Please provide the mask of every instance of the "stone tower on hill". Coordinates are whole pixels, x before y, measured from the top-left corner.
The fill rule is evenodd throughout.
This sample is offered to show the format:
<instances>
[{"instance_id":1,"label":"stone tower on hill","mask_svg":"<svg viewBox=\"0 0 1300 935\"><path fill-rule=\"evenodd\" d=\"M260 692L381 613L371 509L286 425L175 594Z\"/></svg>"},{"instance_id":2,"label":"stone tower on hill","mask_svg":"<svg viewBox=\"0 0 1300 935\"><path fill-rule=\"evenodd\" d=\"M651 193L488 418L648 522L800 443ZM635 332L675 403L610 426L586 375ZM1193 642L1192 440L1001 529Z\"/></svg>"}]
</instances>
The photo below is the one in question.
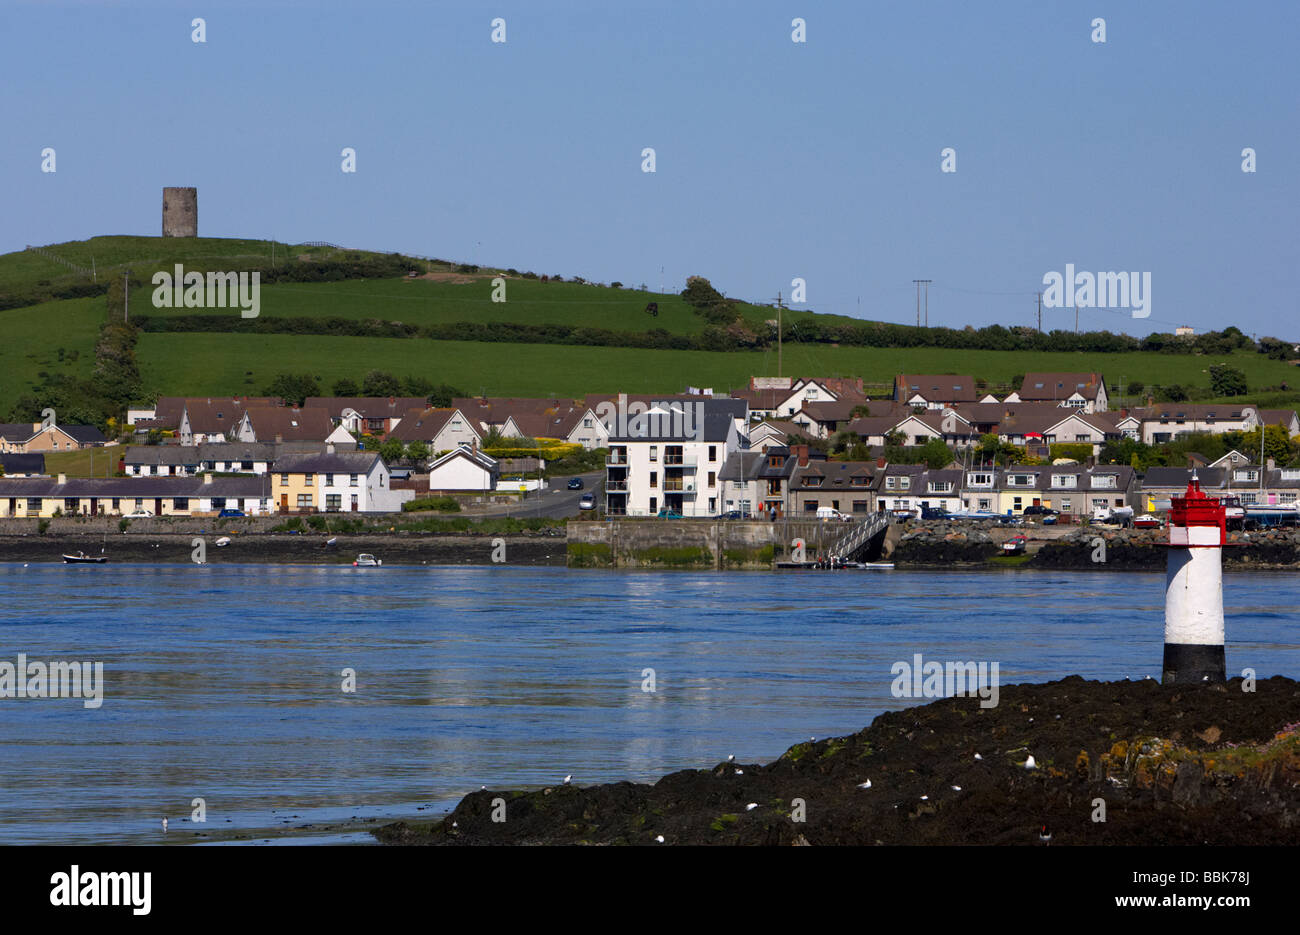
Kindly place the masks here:
<instances>
[{"instance_id":1,"label":"stone tower on hill","mask_svg":"<svg viewBox=\"0 0 1300 935\"><path fill-rule=\"evenodd\" d=\"M162 237L197 237L197 187L165 187L163 193Z\"/></svg>"}]
</instances>

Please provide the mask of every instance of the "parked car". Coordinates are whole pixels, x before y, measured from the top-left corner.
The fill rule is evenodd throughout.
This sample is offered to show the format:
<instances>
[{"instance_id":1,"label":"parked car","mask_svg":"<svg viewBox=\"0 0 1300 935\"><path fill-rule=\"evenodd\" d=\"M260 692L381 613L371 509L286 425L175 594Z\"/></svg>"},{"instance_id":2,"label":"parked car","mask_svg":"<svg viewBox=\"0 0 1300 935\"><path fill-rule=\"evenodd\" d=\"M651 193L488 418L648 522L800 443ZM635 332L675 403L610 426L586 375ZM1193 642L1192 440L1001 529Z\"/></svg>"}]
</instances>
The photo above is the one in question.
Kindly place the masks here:
<instances>
[{"instance_id":1,"label":"parked car","mask_svg":"<svg viewBox=\"0 0 1300 935\"><path fill-rule=\"evenodd\" d=\"M683 518L682 514L674 509L665 508L658 511L658 518L673 519L678 519Z\"/></svg>"},{"instance_id":2,"label":"parked car","mask_svg":"<svg viewBox=\"0 0 1300 935\"><path fill-rule=\"evenodd\" d=\"M594 510L596 507L594 495L590 493L587 493L582 496L579 502L579 509L585 511Z\"/></svg>"},{"instance_id":3,"label":"parked car","mask_svg":"<svg viewBox=\"0 0 1300 935\"><path fill-rule=\"evenodd\" d=\"M737 510L731 510L719 515L719 518L729 520L743 520L752 519L753 517L750 513Z\"/></svg>"},{"instance_id":4,"label":"parked car","mask_svg":"<svg viewBox=\"0 0 1300 935\"><path fill-rule=\"evenodd\" d=\"M1021 515L1028 517L1031 516L1058 516L1060 511L1043 505L1034 504L1024 508Z\"/></svg>"},{"instance_id":5,"label":"parked car","mask_svg":"<svg viewBox=\"0 0 1300 935\"><path fill-rule=\"evenodd\" d=\"M222 509L219 513L219 517L222 518L245 517L246 513L244 511L237 509L229 508L227 509Z\"/></svg>"},{"instance_id":6,"label":"parked car","mask_svg":"<svg viewBox=\"0 0 1300 935\"><path fill-rule=\"evenodd\" d=\"M950 518L952 514L945 508L941 507L921 507L921 520L942 520Z\"/></svg>"},{"instance_id":7,"label":"parked car","mask_svg":"<svg viewBox=\"0 0 1300 935\"><path fill-rule=\"evenodd\" d=\"M580 490L584 488L584 480L580 477L571 477L567 484L567 488L570 490Z\"/></svg>"},{"instance_id":8,"label":"parked car","mask_svg":"<svg viewBox=\"0 0 1300 935\"><path fill-rule=\"evenodd\" d=\"M129 518L145 518L154 516L153 512L146 509L137 509L125 515Z\"/></svg>"},{"instance_id":9,"label":"parked car","mask_svg":"<svg viewBox=\"0 0 1300 935\"><path fill-rule=\"evenodd\" d=\"M901 523L916 518L918 511L911 509L900 509L891 510L890 513L894 521Z\"/></svg>"}]
</instances>

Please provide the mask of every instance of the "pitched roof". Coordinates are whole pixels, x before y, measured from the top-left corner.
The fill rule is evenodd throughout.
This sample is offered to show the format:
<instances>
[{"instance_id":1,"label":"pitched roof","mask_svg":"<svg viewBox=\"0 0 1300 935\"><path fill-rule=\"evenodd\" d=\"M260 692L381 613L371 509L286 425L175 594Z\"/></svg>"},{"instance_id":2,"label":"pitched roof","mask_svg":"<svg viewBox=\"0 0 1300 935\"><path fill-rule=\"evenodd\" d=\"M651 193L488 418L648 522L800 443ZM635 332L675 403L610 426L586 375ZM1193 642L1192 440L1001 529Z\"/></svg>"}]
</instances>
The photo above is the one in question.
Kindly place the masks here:
<instances>
[{"instance_id":1,"label":"pitched roof","mask_svg":"<svg viewBox=\"0 0 1300 935\"><path fill-rule=\"evenodd\" d=\"M387 418L401 418L407 410L425 408L428 404L424 397L308 397L303 404L308 408L324 408L333 420L340 421L344 410L352 409L364 418L372 419Z\"/></svg>"},{"instance_id":2,"label":"pitched roof","mask_svg":"<svg viewBox=\"0 0 1300 935\"><path fill-rule=\"evenodd\" d=\"M372 451L322 451L320 452L286 454L276 459L273 472L278 474L293 473L319 473L366 474L373 468L376 462L381 460L377 453Z\"/></svg>"},{"instance_id":3,"label":"pitched roof","mask_svg":"<svg viewBox=\"0 0 1300 935\"><path fill-rule=\"evenodd\" d=\"M414 441L432 442L454 416L458 414L463 415L458 408L426 408L409 410L405 413L396 427L389 432L387 438L410 443ZM464 420L468 429L474 432L476 436L479 434L470 420Z\"/></svg>"},{"instance_id":4,"label":"pitched roof","mask_svg":"<svg viewBox=\"0 0 1300 935\"><path fill-rule=\"evenodd\" d=\"M609 437L611 442L664 441L725 442L735 422L735 404L745 405L739 400L698 397L690 400L669 400L652 402L646 412L627 416L625 425L611 425Z\"/></svg>"},{"instance_id":5,"label":"pitched roof","mask_svg":"<svg viewBox=\"0 0 1300 935\"><path fill-rule=\"evenodd\" d=\"M0 463L6 475L23 474L42 474L45 470L45 459L44 454L39 452L23 454L15 453L0 454Z\"/></svg>"},{"instance_id":6,"label":"pitched roof","mask_svg":"<svg viewBox=\"0 0 1300 935\"><path fill-rule=\"evenodd\" d=\"M928 401L943 402L975 402L977 398L973 376L967 375L939 374L900 374L895 379L895 400L904 401L919 394Z\"/></svg>"},{"instance_id":7,"label":"pitched roof","mask_svg":"<svg viewBox=\"0 0 1300 935\"><path fill-rule=\"evenodd\" d=\"M257 441L272 442L277 439L303 441L323 441L336 429L327 412L324 408L255 407L247 409L246 414Z\"/></svg>"},{"instance_id":8,"label":"pitched roof","mask_svg":"<svg viewBox=\"0 0 1300 935\"><path fill-rule=\"evenodd\" d=\"M1096 400L1103 386L1102 375L1094 372L1083 373L1065 372L1037 372L1026 374L1018 394L1022 401L1065 400L1077 392L1085 399Z\"/></svg>"},{"instance_id":9,"label":"pitched roof","mask_svg":"<svg viewBox=\"0 0 1300 935\"><path fill-rule=\"evenodd\" d=\"M270 475L247 475L213 476L209 484L202 476L155 476L100 478L82 478L68 477L62 485L53 477L0 479L0 496L19 497L81 498L88 497L153 498L224 496L269 498Z\"/></svg>"}]
</instances>

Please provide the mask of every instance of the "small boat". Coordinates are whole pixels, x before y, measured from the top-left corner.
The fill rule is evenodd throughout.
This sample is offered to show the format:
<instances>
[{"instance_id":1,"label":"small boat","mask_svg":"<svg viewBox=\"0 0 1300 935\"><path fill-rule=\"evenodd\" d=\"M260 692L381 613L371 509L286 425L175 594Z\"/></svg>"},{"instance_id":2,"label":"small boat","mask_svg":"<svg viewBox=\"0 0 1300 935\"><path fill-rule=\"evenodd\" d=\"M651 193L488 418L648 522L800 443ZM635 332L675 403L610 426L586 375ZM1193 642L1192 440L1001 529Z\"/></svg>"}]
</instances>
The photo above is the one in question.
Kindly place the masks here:
<instances>
[{"instance_id":1,"label":"small boat","mask_svg":"<svg viewBox=\"0 0 1300 935\"><path fill-rule=\"evenodd\" d=\"M67 564L100 564L108 562L107 557L103 555L97 556L90 556L79 550L76 554L62 554L63 562Z\"/></svg>"},{"instance_id":2,"label":"small boat","mask_svg":"<svg viewBox=\"0 0 1300 935\"><path fill-rule=\"evenodd\" d=\"M1149 514L1144 514L1134 518L1131 523L1135 528L1148 529L1160 528L1162 524L1160 518Z\"/></svg>"},{"instance_id":3,"label":"small boat","mask_svg":"<svg viewBox=\"0 0 1300 935\"><path fill-rule=\"evenodd\" d=\"M353 563L353 567L377 567L382 565L382 560L377 560L374 555L367 553L361 553Z\"/></svg>"},{"instance_id":4,"label":"small boat","mask_svg":"<svg viewBox=\"0 0 1300 935\"><path fill-rule=\"evenodd\" d=\"M217 547L224 547L228 545L231 541L230 537L223 536L219 538L214 542Z\"/></svg>"},{"instance_id":5,"label":"small boat","mask_svg":"<svg viewBox=\"0 0 1300 935\"><path fill-rule=\"evenodd\" d=\"M1016 535L1002 544L1002 550L1004 554L1014 555L1025 553L1027 542L1025 535Z\"/></svg>"}]
</instances>

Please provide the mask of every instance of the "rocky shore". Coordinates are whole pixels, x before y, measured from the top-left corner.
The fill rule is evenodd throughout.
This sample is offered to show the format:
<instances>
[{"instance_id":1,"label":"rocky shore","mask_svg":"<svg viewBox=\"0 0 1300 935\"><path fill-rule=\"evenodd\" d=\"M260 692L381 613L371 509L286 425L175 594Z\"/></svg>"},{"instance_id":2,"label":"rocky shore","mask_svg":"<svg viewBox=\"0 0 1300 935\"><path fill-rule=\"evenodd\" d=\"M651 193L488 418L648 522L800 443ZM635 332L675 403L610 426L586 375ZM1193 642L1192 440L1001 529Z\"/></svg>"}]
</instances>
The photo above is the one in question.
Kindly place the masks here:
<instances>
[{"instance_id":1,"label":"rocky shore","mask_svg":"<svg viewBox=\"0 0 1300 935\"><path fill-rule=\"evenodd\" d=\"M1127 529L1111 527L1025 525L1016 527L945 522L910 523L901 528L888 559L900 567L995 567L1002 565L1029 568L1058 569L1103 569L1161 571L1165 569L1167 533L1164 529ZM1250 532L1238 531L1229 532L1229 547L1223 551L1224 568L1300 569L1300 532L1293 530L1263 530ZM1027 548L1023 554L1008 556L1002 551L1002 544L1017 534L1027 537Z\"/></svg>"},{"instance_id":2,"label":"rocky shore","mask_svg":"<svg viewBox=\"0 0 1300 935\"><path fill-rule=\"evenodd\" d=\"M981 709L978 697L952 698L881 715L857 735L799 743L771 764L719 763L711 768L673 772L652 785L625 782L583 787L581 781L525 791L485 790L469 794L443 819L428 825L398 822L377 829L375 837L386 844L710 844L898 844L1105 845L1294 844L1300 834L1300 682L1273 676L1245 692L1240 678L1218 686L1166 687L1153 680L1099 683L1073 676L1053 683L1002 686L997 707Z\"/></svg>"},{"instance_id":3,"label":"rocky shore","mask_svg":"<svg viewBox=\"0 0 1300 935\"><path fill-rule=\"evenodd\" d=\"M564 529L550 528L501 536L406 532L331 535L325 534L233 533L228 530L185 533L68 533L20 536L0 535L0 562L61 562L63 553L106 554L110 562L191 563L195 538L204 539L207 563L268 563L350 565L360 552L372 553L386 565L491 565L499 543L504 545L504 561L510 565L563 566L566 560ZM229 536L229 545L217 547L216 540Z\"/></svg>"}]
</instances>

